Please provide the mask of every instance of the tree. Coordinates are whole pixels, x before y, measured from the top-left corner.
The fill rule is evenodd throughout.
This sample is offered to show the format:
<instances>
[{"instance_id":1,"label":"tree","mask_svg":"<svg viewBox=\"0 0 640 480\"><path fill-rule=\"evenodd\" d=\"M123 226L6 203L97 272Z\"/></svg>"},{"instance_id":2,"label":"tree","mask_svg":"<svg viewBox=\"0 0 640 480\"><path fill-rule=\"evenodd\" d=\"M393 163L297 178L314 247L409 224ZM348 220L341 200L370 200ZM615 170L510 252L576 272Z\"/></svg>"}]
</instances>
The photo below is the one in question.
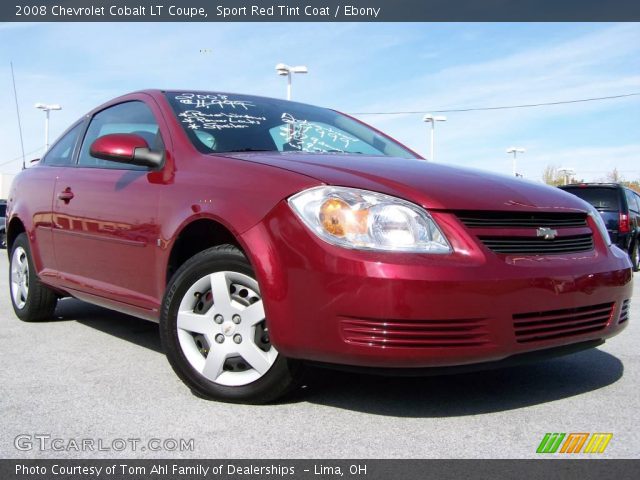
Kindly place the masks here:
<instances>
[{"instance_id":1,"label":"tree","mask_svg":"<svg viewBox=\"0 0 640 480\"><path fill-rule=\"evenodd\" d=\"M608 182L621 184L635 191L640 192L640 180L635 180L629 181L625 180L623 175L618 171L617 167L614 167L614 169L606 175L606 181Z\"/></svg>"},{"instance_id":2,"label":"tree","mask_svg":"<svg viewBox=\"0 0 640 480\"><path fill-rule=\"evenodd\" d=\"M639 193L640 193L640 181L636 180L637 181L633 181L623 182L624 185L633 190Z\"/></svg>"},{"instance_id":3,"label":"tree","mask_svg":"<svg viewBox=\"0 0 640 480\"><path fill-rule=\"evenodd\" d=\"M615 167L612 171L607 174L607 181L608 181L612 183L623 183L624 179L617 169L617 167Z\"/></svg>"},{"instance_id":4,"label":"tree","mask_svg":"<svg viewBox=\"0 0 640 480\"><path fill-rule=\"evenodd\" d=\"M558 167L555 165L547 165L544 170L542 176L543 181L549 185L556 186L561 185L564 183L562 175L558 171Z\"/></svg>"}]
</instances>

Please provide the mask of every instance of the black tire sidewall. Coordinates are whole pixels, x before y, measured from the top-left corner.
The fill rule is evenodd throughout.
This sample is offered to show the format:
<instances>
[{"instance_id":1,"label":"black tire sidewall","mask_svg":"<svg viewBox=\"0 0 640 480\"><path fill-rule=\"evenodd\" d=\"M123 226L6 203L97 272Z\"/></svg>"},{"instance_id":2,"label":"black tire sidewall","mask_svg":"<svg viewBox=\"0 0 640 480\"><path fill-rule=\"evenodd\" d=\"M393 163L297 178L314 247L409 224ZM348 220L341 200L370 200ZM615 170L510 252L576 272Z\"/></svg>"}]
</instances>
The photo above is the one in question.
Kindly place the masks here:
<instances>
[{"instance_id":1,"label":"black tire sidewall","mask_svg":"<svg viewBox=\"0 0 640 480\"><path fill-rule=\"evenodd\" d=\"M15 313L21 319L25 316L26 318L29 307L29 301L32 296L31 288L29 289L25 303L24 308L18 308L14 300L14 296L12 284L12 274L14 258L14 254L17 248L21 247L25 250L29 271L29 288L31 287L32 281L31 274L33 268L28 240L25 234L20 234L14 242L9 255L9 287L12 306Z\"/></svg>"},{"instance_id":2,"label":"black tire sidewall","mask_svg":"<svg viewBox=\"0 0 640 480\"><path fill-rule=\"evenodd\" d=\"M16 238L12 245L9 260L9 276L11 300L12 306L15 313L21 320L29 322L49 319L53 313L57 300L54 294L41 284L37 275L33 260L29 241L26 233L21 233ZM25 306L20 310L15 303L11 289L11 273L15 249L22 247L25 251L28 264L28 272L29 286Z\"/></svg>"},{"instance_id":3,"label":"black tire sidewall","mask_svg":"<svg viewBox=\"0 0 640 480\"><path fill-rule=\"evenodd\" d=\"M269 371L256 381L246 385L233 387L216 384L207 379L194 369L185 356L179 343L177 325L177 312L182 299L190 287L203 276L219 271L235 271L256 278L252 267L240 251L232 247L225 246L225 248L212 248L199 253L184 264L175 274L169 283L163 302L160 323L160 334L163 347L170 363L180 378L199 396L231 402L256 403L267 403L286 393L293 385L297 376L298 364L279 354Z\"/></svg>"}]
</instances>

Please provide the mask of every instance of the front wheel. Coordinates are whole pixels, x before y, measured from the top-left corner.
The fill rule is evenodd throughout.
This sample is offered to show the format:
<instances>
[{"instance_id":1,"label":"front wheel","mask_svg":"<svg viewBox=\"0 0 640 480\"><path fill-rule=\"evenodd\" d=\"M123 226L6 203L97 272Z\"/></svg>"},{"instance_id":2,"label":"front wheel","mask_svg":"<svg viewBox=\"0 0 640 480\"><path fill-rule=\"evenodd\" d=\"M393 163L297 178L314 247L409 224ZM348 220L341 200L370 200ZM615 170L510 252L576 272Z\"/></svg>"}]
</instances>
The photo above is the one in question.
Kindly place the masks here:
<instances>
[{"instance_id":1,"label":"front wheel","mask_svg":"<svg viewBox=\"0 0 640 480\"><path fill-rule=\"evenodd\" d=\"M299 363L283 357L270 342L268 327L259 286L249 262L236 247L224 245L200 252L185 263L175 274L169 284L163 303L160 324L161 340L170 364L178 375L196 394L208 398L226 401L258 404L272 401L290 391L296 385L300 370Z\"/></svg>"}]
</instances>

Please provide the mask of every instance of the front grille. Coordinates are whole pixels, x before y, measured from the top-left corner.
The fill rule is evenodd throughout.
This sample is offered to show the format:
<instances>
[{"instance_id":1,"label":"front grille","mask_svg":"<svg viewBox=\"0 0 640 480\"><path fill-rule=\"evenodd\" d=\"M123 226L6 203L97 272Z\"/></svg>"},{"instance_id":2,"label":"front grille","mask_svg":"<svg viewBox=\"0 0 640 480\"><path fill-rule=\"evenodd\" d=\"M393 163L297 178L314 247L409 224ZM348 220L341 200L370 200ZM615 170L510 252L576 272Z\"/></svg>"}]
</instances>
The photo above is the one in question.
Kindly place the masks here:
<instances>
[{"instance_id":1,"label":"front grille","mask_svg":"<svg viewBox=\"0 0 640 480\"><path fill-rule=\"evenodd\" d=\"M433 348L476 347L491 343L486 318L441 320L387 320L344 317L341 322L341 329L343 337L348 343L367 346L389 348Z\"/></svg>"},{"instance_id":2,"label":"front grille","mask_svg":"<svg viewBox=\"0 0 640 480\"><path fill-rule=\"evenodd\" d=\"M621 324L625 322L629 319L630 313L630 308L631 304L629 299L622 301L622 304L618 321L618 324Z\"/></svg>"},{"instance_id":3,"label":"front grille","mask_svg":"<svg viewBox=\"0 0 640 480\"><path fill-rule=\"evenodd\" d=\"M519 237L478 236L483 244L496 253L509 254L520 254L539 255L583 252L592 250L594 246L592 234L580 235L562 237L558 237L552 240L547 240L541 237Z\"/></svg>"},{"instance_id":4,"label":"front grille","mask_svg":"<svg viewBox=\"0 0 640 480\"><path fill-rule=\"evenodd\" d=\"M588 226L586 213L542 212L510 212L488 211L459 211L455 214L461 222L474 233L483 244L495 253L504 254L529 255L548 255L584 252L593 250L594 246L593 235ZM556 238L548 239L538 235L539 228L548 228L555 230Z\"/></svg>"},{"instance_id":5,"label":"front grille","mask_svg":"<svg viewBox=\"0 0 640 480\"><path fill-rule=\"evenodd\" d=\"M458 211L456 214L462 223L471 228L491 228L495 227L510 228L533 227L533 228L544 227L566 228L587 227L587 215L583 213L537 212L513 212L471 211Z\"/></svg>"},{"instance_id":6,"label":"front grille","mask_svg":"<svg viewBox=\"0 0 640 480\"><path fill-rule=\"evenodd\" d=\"M569 309L513 314L513 320L517 343L525 343L557 339L595 332L605 328L610 320L613 312L613 303L605 303L596 305Z\"/></svg>"}]
</instances>

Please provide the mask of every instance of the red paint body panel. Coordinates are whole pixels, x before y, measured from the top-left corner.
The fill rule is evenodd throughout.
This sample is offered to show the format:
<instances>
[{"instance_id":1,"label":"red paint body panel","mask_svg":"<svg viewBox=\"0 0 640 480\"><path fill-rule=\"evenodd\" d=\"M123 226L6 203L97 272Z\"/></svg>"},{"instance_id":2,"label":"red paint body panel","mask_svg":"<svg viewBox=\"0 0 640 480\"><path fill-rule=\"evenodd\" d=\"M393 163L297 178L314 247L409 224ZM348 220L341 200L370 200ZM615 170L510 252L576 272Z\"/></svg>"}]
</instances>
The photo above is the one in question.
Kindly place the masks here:
<instances>
[{"instance_id":1,"label":"red paint body panel","mask_svg":"<svg viewBox=\"0 0 640 480\"><path fill-rule=\"evenodd\" d=\"M283 202L266 219L242 237L255 255L263 294L267 299L267 316L274 324L271 340L284 355L331 363L364 366L391 367L417 367L442 366L498 360L517 353L614 335L625 327L616 321L622 301L631 297L632 275L628 267L628 258L619 248L609 249L600 239L595 251L580 254L533 257L497 256L479 244L451 214L433 214L453 245L455 253L451 255L408 255L400 253L379 253L350 250L328 245L303 228L302 224L288 212L289 207ZM450 325L481 320L488 342L478 346L439 346L426 348L366 346L347 342L341 329L342 323L351 320L368 320L382 326L401 320L408 325L421 325L428 321ZM605 331L537 343L518 344L515 339L512 314L569 309L615 301L615 309Z\"/></svg>"},{"instance_id":2,"label":"red paint body panel","mask_svg":"<svg viewBox=\"0 0 640 480\"><path fill-rule=\"evenodd\" d=\"M58 287L84 290L88 293L108 297L120 302L135 304L150 309L158 307L158 285L153 281L161 275L156 244L158 236L158 201L163 185L148 182L148 172L79 168L60 168L54 191L59 192L69 189L74 192L74 198L68 202L54 197L53 218L54 222L53 237L57 266L59 270Z\"/></svg>"},{"instance_id":3,"label":"red paint body panel","mask_svg":"<svg viewBox=\"0 0 640 480\"><path fill-rule=\"evenodd\" d=\"M232 156L254 162L283 168L321 179L328 184L366 189L401 197L430 209L454 210L545 211L584 211L584 203L575 197L537 183L482 171L458 168L419 160L408 160L376 156L331 154L327 155L291 153L282 154L260 153L245 153Z\"/></svg>"},{"instance_id":4,"label":"red paint body panel","mask_svg":"<svg viewBox=\"0 0 640 480\"><path fill-rule=\"evenodd\" d=\"M613 336L627 325L617 323L622 301L631 297L632 279L629 260L620 249L606 247L594 224L571 231L594 234L595 249L586 252L561 255L516 256L495 254L481 243L476 236L492 232L466 228L452 212L456 210L523 212L586 212L585 204L570 193L517 179L412 160L358 155L281 153L205 155L198 152L184 133L162 92L150 91L126 95L103 105L88 115L127 100L145 101L158 121L167 152L163 168L156 172L37 165L17 175L8 203L9 234L19 220L28 232L38 273L44 283L84 300L144 318L156 320L165 289L169 256L181 231L195 220L210 219L226 227L242 246L255 269L261 288L272 342L283 355L324 362L377 367L419 367L463 364L501 359L517 353ZM286 199L297 192L322 184L355 187L394 195L428 208L455 251L449 255L386 253L345 249L328 244L309 231L287 205ZM513 315L547 312L528 329L544 321L560 332L578 328L588 316L590 324L605 321L599 330L526 342L516 336ZM57 198L62 191L74 193L71 199ZM521 228L506 233L522 236Z\"/></svg>"},{"instance_id":5,"label":"red paint body panel","mask_svg":"<svg viewBox=\"0 0 640 480\"><path fill-rule=\"evenodd\" d=\"M55 270L55 257L52 240L52 208L55 180L55 174L53 175L45 169L34 169L27 175L23 173L17 175L12 185L8 201L7 212L7 227L14 218L24 224L29 235L30 242L33 247L33 260L40 275L43 279L51 276Z\"/></svg>"}]
</instances>

